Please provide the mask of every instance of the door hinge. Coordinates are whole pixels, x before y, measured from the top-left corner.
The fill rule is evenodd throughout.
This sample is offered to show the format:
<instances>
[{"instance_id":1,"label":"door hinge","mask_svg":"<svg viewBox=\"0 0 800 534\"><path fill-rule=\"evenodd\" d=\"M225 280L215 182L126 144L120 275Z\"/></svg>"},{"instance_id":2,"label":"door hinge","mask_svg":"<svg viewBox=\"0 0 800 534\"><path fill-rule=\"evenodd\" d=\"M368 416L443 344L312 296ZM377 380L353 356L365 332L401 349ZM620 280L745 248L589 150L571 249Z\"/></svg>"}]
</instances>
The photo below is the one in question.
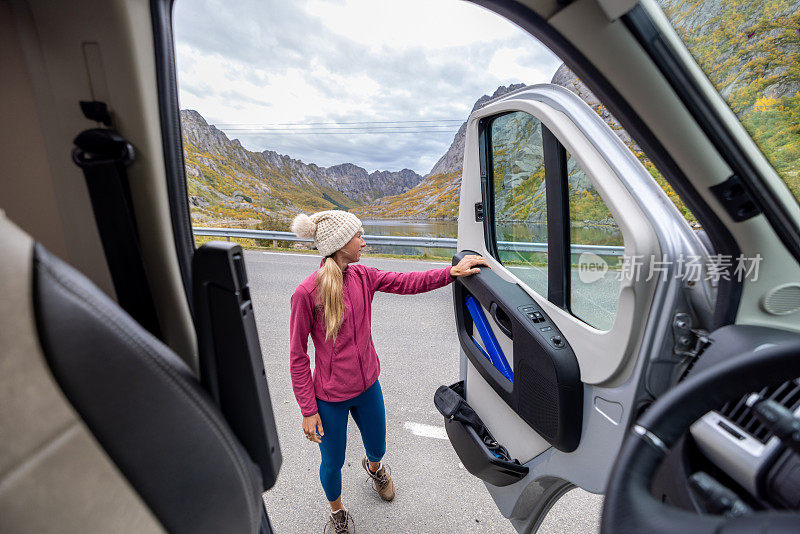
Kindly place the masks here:
<instances>
[{"instance_id":1,"label":"door hinge","mask_svg":"<svg viewBox=\"0 0 800 534\"><path fill-rule=\"evenodd\" d=\"M475 220L476 222L480 222L484 220L484 207L482 202L477 202L474 207L475 211Z\"/></svg>"},{"instance_id":2,"label":"door hinge","mask_svg":"<svg viewBox=\"0 0 800 534\"><path fill-rule=\"evenodd\" d=\"M680 312L675 314L672 325L675 343L674 348L674 354L694 359L698 357L711 343L707 331L700 329L692 329L692 317L688 313Z\"/></svg>"}]
</instances>

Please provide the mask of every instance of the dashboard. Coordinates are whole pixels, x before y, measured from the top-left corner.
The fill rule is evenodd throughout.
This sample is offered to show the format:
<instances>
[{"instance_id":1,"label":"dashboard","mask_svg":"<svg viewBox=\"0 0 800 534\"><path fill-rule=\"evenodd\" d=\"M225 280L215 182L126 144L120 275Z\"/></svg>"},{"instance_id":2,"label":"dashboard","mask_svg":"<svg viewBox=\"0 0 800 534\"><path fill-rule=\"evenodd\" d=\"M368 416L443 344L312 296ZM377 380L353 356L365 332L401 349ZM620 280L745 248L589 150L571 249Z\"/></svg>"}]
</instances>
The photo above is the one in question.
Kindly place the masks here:
<instances>
[{"instance_id":1,"label":"dashboard","mask_svg":"<svg viewBox=\"0 0 800 534\"><path fill-rule=\"evenodd\" d=\"M762 421L751 406L754 400L775 402L788 415L792 414L800 426L800 377L784 381L727 401L717 409L708 412L693 423L684 437L671 450L653 481L652 492L660 500L688 510L703 513L709 512L708 496L698 489L698 472L708 475L722 488L732 492L731 498L738 499L753 510L800 510L800 455L789 449ZM695 375L743 351L753 353L795 339L797 334L764 327L733 325L714 332L713 349L699 356L687 376ZM720 391L721 397L731 398Z\"/></svg>"}]
</instances>

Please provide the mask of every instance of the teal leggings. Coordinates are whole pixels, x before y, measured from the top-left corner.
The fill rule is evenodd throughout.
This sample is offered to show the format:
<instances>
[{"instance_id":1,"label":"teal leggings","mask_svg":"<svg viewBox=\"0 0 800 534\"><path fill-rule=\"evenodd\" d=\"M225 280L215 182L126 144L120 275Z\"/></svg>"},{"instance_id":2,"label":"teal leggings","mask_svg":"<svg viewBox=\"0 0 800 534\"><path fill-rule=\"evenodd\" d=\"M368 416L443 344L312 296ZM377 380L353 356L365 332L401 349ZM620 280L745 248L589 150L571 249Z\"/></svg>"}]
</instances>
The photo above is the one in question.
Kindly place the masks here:
<instances>
[{"instance_id":1,"label":"teal leggings","mask_svg":"<svg viewBox=\"0 0 800 534\"><path fill-rule=\"evenodd\" d=\"M356 397L347 401L329 402L317 399L317 406L324 432L320 445L321 459L319 475L326 497L329 501L334 501L341 496L342 483L341 470L344 465L347 433L348 414L352 414L354 420L360 431L367 457L373 463L381 460L386 450L386 433L385 410L382 392L379 382L377 380L372 386Z\"/></svg>"}]
</instances>

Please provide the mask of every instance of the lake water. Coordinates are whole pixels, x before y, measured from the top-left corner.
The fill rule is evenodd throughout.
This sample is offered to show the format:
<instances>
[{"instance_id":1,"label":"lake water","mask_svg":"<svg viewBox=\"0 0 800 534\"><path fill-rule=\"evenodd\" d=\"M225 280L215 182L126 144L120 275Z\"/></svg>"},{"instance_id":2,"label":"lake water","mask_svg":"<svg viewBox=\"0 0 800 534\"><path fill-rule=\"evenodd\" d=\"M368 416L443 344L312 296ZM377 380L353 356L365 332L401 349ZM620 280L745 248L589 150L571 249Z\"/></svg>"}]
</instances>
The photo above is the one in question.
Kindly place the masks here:
<instances>
[{"instance_id":1,"label":"lake water","mask_svg":"<svg viewBox=\"0 0 800 534\"><path fill-rule=\"evenodd\" d=\"M410 221L388 220L363 220L362 224L367 235L415 236L456 238L458 225L456 221ZM499 222L497 225L498 239L502 241L529 242L547 242L547 225L541 224L514 222ZM575 244L587 244L611 246L623 244L621 233L617 227L572 227L570 230L571 242ZM408 247L386 246L373 246L368 244L375 252L397 254L426 254L448 257L453 253L453 249L427 249L419 248L410 252Z\"/></svg>"},{"instance_id":2,"label":"lake water","mask_svg":"<svg viewBox=\"0 0 800 534\"><path fill-rule=\"evenodd\" d=\"M457 235L457 221L410 221L388 220L361 220L366 234L377 235L410 236L441 237L446 237L455 238Z\"/></svg>"}]
</instances>

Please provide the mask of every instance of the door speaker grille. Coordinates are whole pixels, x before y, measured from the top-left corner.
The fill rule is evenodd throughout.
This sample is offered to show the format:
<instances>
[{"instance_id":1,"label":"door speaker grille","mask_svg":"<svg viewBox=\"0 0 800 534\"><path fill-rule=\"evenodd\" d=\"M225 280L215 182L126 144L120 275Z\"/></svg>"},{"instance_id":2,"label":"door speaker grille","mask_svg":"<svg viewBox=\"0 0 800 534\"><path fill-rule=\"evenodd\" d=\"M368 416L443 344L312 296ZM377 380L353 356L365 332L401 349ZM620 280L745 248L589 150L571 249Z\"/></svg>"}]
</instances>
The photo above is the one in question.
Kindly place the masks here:
<instances>
[{"instance_id":1,"label":"door speaker grille","mask_svg":"<svg viewBox=\"0 0 800 534\"><path fill-rule=\"evenodd\" d=\"M762 309L768 313L775 315L787 315L800 310L800 284L791 283L777 287L772 290L765 295L762 300Z\"/></svg>"},{"instance_id":2,"label":"door speaker grille","mask_svg":"<svg viewBox=\"0 0 800 534\"><path fill-rule=\"evenodd\" d=\"M559 429L558 385L555 379L545 377L525 360L522 360L515 384L519 389L519 413L531 426L546 438L553 440L557 438Z\"/></svg>"}]
</instances>

